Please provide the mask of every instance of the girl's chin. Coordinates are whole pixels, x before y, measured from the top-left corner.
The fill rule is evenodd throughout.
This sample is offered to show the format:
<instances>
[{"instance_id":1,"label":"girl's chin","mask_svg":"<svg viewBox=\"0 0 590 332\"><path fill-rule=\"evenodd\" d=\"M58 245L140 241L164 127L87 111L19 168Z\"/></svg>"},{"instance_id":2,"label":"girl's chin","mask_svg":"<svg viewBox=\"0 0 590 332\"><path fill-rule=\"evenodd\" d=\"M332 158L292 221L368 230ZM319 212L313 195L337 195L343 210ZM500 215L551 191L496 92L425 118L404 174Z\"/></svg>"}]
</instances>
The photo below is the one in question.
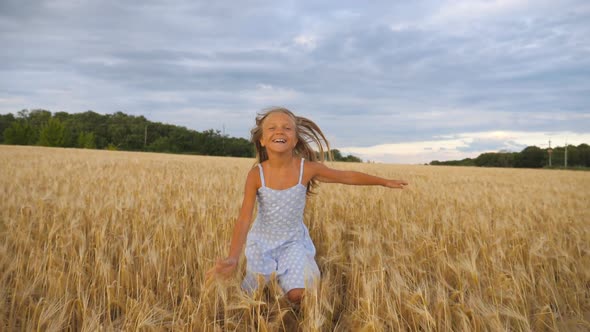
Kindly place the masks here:
<instances>
[{"instance_id":1,"label":"girl's chin","mask_svg":"<svg viewBox=\"0 0 590 332\"><path fill-rule=\"evenodd\" d=\"M279 147L277 148L267 148L268 153L269 152L278 153L283 153L292 151L293 149L289 147Z\"/></svg>"}]
</instances>

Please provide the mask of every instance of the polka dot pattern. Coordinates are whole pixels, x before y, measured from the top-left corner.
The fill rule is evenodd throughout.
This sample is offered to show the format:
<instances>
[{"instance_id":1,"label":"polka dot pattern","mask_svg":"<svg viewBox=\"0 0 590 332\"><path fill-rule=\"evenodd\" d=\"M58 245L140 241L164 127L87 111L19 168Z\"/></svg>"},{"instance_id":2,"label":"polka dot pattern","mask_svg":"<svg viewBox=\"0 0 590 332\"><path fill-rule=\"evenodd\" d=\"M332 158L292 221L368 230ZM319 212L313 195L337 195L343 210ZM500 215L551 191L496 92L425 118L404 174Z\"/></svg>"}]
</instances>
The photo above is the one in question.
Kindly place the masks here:
<instances>
[{"instance_id":1,"label":"polka dot pattern","mask_svg":"<svg viewBox=\"0 0 590 332\"><path fill-rule=\"evenodd\" d=\"M302 159L299 183L291 188L280 190L271 189L265 186L262 168L260 170L262 185L257 194L258 202L258 214L248 234L245 253L247 260L247 273L242 285L245 290L252 291L257 288L257 275L263 275L267 281L272 273L276 273L283 291L287 292L294 288L303 288L310 287L320 274L318 267L314 259L315 255L315 248L312 242L307 228L303 222L303 216L306 199L306 187L301 182L303 171L303 161Z\"/></svg>"}]
</instances>

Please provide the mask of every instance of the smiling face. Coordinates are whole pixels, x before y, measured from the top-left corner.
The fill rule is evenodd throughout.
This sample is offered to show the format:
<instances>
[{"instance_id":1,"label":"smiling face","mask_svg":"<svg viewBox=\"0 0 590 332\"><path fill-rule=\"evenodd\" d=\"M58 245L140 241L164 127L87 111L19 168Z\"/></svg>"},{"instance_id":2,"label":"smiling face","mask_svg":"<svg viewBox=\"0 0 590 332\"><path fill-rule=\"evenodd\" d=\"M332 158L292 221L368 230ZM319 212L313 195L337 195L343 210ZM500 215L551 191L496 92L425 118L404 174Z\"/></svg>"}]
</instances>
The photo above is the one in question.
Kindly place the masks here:
<instances>
[{"instance_id":1,"label":"smiling face","mask_svg":"<svg viewBox=\"0 0 590 332\"><path fill-rule=\"evenodd\" d=\"M262 136L260 140L261 145L269 151L280 153L294 149L298 141L297 138L296 125L292 117L285 113L281 112L273 112L265 118L262 124Z\"/></svg>"}]
</instances>

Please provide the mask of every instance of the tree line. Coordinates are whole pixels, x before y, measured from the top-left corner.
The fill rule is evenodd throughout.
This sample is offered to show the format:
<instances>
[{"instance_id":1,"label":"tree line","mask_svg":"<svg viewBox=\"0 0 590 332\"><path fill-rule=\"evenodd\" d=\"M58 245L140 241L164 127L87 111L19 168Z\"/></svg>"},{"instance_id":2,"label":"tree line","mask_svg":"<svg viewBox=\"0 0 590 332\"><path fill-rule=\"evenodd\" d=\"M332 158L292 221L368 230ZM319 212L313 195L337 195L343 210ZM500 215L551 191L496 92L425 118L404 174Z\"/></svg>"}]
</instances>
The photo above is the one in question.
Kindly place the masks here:
<instances>
[{"instance_id":1,"label":"tree line","mask_svg":"<svg viewBox=\"0 0 590 332\"><path fill-rule=\"evenodd\" d=\"M460 160L442 161L437 160L430 162L430 165L474 166L491 167L539 168L549 167L549 152L548 148L540 148L536 146L528 146L520 152L496 152L484 153L475 158L468 158ZM573 145L567 145L567 167L590 167L590 145L583 143L577 146ZM552 149L551 158L551 167L558 168L564 167L566 155L566 147L556 147Z\"/></svg>"},{"instance_id":2,"label":"tree line","mask_svg":"<svg viewBox=\"0 0 590 332\"><path fill-rule=\"evenodd\" d=\"M255 150L253 145L248 139L232 137L223 134L218 130L211 129L200 132L185 127L149 121L143 116L128 115L122 112L117 112L113 114L100 114L93 111L88 111L81 113L53 112L41 109L30 110L24 109L15 114L0 114L0 144L25 145L37 145L41 146L98 149L176 153L218 156L255 157ZM331 150L336 161L362 161L353 155L344 156L337 150Z\"/></svg>"}]
</instances>

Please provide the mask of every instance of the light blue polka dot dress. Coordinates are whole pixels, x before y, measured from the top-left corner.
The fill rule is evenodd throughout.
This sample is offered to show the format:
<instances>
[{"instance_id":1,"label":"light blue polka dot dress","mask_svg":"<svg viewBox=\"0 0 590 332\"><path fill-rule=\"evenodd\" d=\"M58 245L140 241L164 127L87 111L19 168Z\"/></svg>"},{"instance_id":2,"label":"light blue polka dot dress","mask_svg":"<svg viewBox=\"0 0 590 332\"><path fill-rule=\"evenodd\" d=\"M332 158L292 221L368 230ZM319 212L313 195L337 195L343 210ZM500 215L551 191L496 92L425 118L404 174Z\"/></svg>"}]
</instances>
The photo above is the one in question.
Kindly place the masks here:
<instances>
[{"instance_id":1,"label":"light blue polka dot dress","mask_svg":"<svg viewBox=\"0 0 590 332\"><path fill-rule=\"evenodd\" d=\"M258 164L262 186L257 191L258 207L258 214L247 236L245 254L247 261L246 276L241 287L247 291L253 291L257 286L257 275L263 275L267 281L272 273L276 273L280 285L284 292L297 288L304 288L313 286L314 281L321 275L314 259L316 250L312 242L307 228L303 222L303 217L306 200L306 187L301 183L303 174L304 158L301 163L298 184L290 188L282 190L271 189L265 186L264 176L262 166Z\"/></svg>"}]
</instances>

